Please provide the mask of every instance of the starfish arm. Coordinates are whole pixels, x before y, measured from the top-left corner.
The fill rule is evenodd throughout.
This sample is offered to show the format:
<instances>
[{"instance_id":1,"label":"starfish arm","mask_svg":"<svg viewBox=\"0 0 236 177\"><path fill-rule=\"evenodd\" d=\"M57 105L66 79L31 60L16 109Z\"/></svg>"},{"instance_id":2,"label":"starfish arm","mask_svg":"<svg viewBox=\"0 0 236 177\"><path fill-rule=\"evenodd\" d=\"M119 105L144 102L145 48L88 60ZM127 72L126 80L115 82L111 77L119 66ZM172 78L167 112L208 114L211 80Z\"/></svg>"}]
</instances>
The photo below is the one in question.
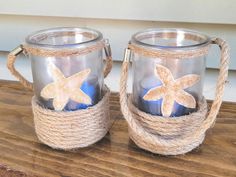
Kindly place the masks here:
<instances>
[{"instance_id":1,"label":"starfish arm","mask_svg":"<svg viewBox=\"0 0 236 177\"><path fill-rule=\"evenodd\" d=\"M159 65L156 65L155 73L159 79L160 79L163 84L164 85L168 85L168 84L173 82L174 80L173 76L169 69L168 68L158 64Z\"/></svg>"},{"instance_id":2,"label":"starfish arm","mask_svg":"<svg viewBox=\"0 0 236 177\"><path fill-rule=\"evenodd\" d=\"M60 81L64 79L65 79L65 77L58 67L57 68L54 64L50 63L49 65L49 69L52 75L54 81Z\"/></svg>"},{"instance_id":3,"label":"starfish arm","mask_svg":"<svg viewBox=\"0 0 236 177\"><path fill-rule=\"evenodd\" d=\"M79 103L87 104L88 105L92 104L92 101L90 97L81 90L79 89L77 90L73 90L75 91L70 92L70 98L74 101L78 102Z\"/></svg>"},{"instance_id":4,"label":"starfish arm","mask_svg":"<svg viewBox=\"0 0 236 177\"><path fill-rule=\"evenodd\" d=\"M196 108L196 101L194 97L190 94L183 90L179 91L178 91L175 96L175 99L177 103L188 108Z\"/></svg>"},{"instance_id":5,"label":"starfish arm","mask_svg":"<svg viewBox=\"0 0 236 177\"><path fill-rule=\"evenodd\" d=\"M194 85L198 82L199 82L200 78L200 76L195 74L188 74L190 75L186 75L180 78L175 80L175 86L179 88L180 89L185 89Z\"/></svg>"},{"instance_id":6,"label":"starfish arm","mask_svg":"<svg viewBox=\"0 0 236 177\"><path fill-rule=\"evenodd\" d=\"M91 71L91 69L87 69L83 70L67 78L66 79L67 87L76 89L81 87L81 86L86 78L87 78Z\"/></svg>"},{"instance_id":7,"label":"starfish arm","mask_svg":"<svg viewBox=\"0 0 236 177\"><path fill-rule=\"evenodd\" d=\"M162 97L165 93L166 92L166 88L163 86L159 86L154 88L153 88L148 91L143 97L144 100L149 101L154 101L162 98Z\"/></svg>"},{"instance_id":8,"label":"starfish arm","mask_svg":"<svg viewBox=\"0 0 236 177\"><path fill-rule=\"evenodd\" d=\"M171 114L173 109L174 103L174 97L170 95L165 95L167 96L163 97L162 106L161 108L162 114L164 117L170 117Z\"/></svg>"},{"instance_id":9,"label":"starfish arm","mask_svg":"<svg viewBox=\"0 0 236 177\"><path fill-rule=\"evenodd\" d=\"M51 83L47 85L41 90L40 94L43 98L47 99L54 98L56 95L55 89L56 87L55 83Z\"/></svg>"},{"instance_id":10,"label":"starfish arm","mask_svg":"<svg viewBox=\"0 0 236 177\"><path fill-rule=\"evenodd\" d=\"M68 95L67 95L63 93L58 93L54 99L53 100L53 106L55 110L59 111L63 110L69 100L69 99Z\"/></svg>"}]
</instances>

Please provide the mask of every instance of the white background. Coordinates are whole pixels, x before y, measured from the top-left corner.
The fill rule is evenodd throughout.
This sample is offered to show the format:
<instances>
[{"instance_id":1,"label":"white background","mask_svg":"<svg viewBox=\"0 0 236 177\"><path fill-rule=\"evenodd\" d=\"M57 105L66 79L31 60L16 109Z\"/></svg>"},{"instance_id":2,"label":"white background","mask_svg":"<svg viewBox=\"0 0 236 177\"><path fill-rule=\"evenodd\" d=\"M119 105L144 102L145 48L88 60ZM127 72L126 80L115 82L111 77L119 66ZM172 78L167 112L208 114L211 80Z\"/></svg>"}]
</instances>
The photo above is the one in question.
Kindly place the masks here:
<instances>
[{"instance_id":1,"label":"white background","mask_svg":"<svg viewBox=\"0 0 236 177\"><path fill-rule=\"evenodd\" d=\"M236 44L236 17L235 13L236 5L236 0L146 0L49 0L32 1L28 0L8 0L6 1L0 0L0 51L9 51L24 41L25 36L40 29L62 26L83 26L98 29L104 34L104 37L109 38L112 45L114 59L121 60L123 55L123 50L127 45L128 40L130 39L131 35L138 31L146 28L157 27L188 28L200 31L213 37L217 36L223 38L228 41L231 47L231 60L230 69L236 69ZM217 47L213 47L213 49L208 57L207 66L211 68L218 68L219 54Z\"/></svg>"}]
</instances>

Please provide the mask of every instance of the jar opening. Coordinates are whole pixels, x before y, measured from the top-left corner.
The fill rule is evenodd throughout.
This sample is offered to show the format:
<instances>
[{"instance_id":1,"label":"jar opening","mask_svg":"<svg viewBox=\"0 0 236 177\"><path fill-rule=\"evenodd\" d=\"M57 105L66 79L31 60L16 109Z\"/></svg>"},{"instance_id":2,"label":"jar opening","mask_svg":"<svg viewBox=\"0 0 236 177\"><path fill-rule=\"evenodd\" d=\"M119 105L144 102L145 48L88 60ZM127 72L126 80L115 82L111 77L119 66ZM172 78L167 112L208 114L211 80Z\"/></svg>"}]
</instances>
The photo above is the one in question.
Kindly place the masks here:
<instances>
[{"instance_id":1,"label":"jar opening","mask_svg":"<svg viewBox=\"0 0 236 177\"><path fill-rule=\"evenodd\" d=\"M198 32L184 29L147 29L149 30L142 31L137 33L132 36L131 43L134 43L139 45L143 45L148 47L161 48L166 48L166 49L170 48L176 49L187 48L196 47L209 44L210 40L211 39L207 36Z\"/></svg>"},{"instance_id":2,"label":"jar opening","mask_svg":"<svg viewBox=\"0 0 236 177\"><path fill-rule=\"evenodd\" d=\"M30 45L36 45L40 47L53 47L51 48L58 47L76 47L77 45L86 44L93 42L95 42L102 39L102 34L98 31L92 29L84 28L80 28L64 27L62 28L55 28L43 30L36 32L33 34L29 35L26 39L26 43Z\"/></svg>"}]
</instances>

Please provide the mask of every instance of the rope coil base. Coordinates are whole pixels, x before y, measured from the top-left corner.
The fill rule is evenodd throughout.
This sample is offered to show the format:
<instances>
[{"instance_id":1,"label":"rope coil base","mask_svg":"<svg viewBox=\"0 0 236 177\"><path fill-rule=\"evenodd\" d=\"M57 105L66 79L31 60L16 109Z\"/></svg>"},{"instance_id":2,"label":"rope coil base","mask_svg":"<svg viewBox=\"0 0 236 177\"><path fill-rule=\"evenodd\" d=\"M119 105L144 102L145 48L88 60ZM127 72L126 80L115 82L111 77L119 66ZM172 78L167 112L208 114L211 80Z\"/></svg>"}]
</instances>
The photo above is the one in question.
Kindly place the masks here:
<instances>
[{"instance_id":1,"label":"rope coil base","mask_svg":"<svg viewBox=\"0 0 236 177\"><path fill-rule=\"evenodd\" d=\"M143 137L138 130L133 128L129 126L129 136L137 145L143 149L156 153L166 155L173 155L182 154L188 152L197 147L203 142L205 136L205 132L197 136L199 137L192 138L192 133L198 129L199 129L206 117L208 109L207 108L207 104L205 99L198 103L199 107L197 111L187 115L176 118L167 118L159 116L155 116L144 112L135 107L132 102L132 98L129 98L128 105L134 119L136 119L138 125L143 127L146 132L147 136ZM161 142L159 146L152 142L147 139L151 136L153 136ZM186 142L183 144L177 144L180 140Z\"/></svg>"},{"instance_id":2,"label":"rope coil base","mask_svg":"<svg viewBox=\"0 0 236 177\"><path fill-rule=\"evenodd\" d=\"M86 147L95 143L104 137L108 131L110 127L109 102L110 89L106 88L103 98L95 105L86 109L79 110L70 112L59 112L47 109L39 105L35 96L32 99L32 106L34 117L34 123L37 136L40 141L45 144L55 149L67 150L71 150L79 148Z\"/></svg>"}]
</instances>

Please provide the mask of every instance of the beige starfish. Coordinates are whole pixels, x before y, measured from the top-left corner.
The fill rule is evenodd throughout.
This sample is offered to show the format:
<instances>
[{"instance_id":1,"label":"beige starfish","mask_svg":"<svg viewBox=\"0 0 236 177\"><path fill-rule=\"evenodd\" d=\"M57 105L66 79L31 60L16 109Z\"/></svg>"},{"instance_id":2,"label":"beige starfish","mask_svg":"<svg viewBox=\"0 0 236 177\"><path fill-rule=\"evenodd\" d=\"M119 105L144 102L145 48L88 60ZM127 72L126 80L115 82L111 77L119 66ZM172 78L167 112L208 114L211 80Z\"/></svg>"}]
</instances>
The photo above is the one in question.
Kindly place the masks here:
<instances>
[{"instance_id":1,"label":"beige starfish","mask_svg":"<svg viewBox=\"0 0 236 177\"><path fill-rule=\"evenodd\" d=\"M157 76L161 81L163 85L162 86L158 86L149 90L143 97L144 100L151 101L155 101L159 99L163 98L161 109L163 117L168 117L171 115L173 107L175 101L179 104L189 108L195 108L196 106L196 101L194 97L190 94L183 90L185 89L192 86L197 83L200 79L200 76L195 74L189 74L175 80L172 74L169 69L161 65L157 65L155 69L155 73Z\"/></svg>"},{"instance_id":2,"label":"beige starfish","mask_svg":"<svg viewBox=\"0 0 236 177\"><path fill-rule=\"evenodd\" d=\"M41 92L41 96L46 99L53 99L53 107L57 110L63 110L63 109L69 100L70 99L79 103L90 104L91 104L91 98L80 89L80 88L84 81L88 76L91 71L90 69L86 69L75 74L67 78L63 75L63 74L55 65L51 64L50 63L49 68L49 69L52 75L54 82L47 85L43 88Z\"/></svg>"}]
</instances>

